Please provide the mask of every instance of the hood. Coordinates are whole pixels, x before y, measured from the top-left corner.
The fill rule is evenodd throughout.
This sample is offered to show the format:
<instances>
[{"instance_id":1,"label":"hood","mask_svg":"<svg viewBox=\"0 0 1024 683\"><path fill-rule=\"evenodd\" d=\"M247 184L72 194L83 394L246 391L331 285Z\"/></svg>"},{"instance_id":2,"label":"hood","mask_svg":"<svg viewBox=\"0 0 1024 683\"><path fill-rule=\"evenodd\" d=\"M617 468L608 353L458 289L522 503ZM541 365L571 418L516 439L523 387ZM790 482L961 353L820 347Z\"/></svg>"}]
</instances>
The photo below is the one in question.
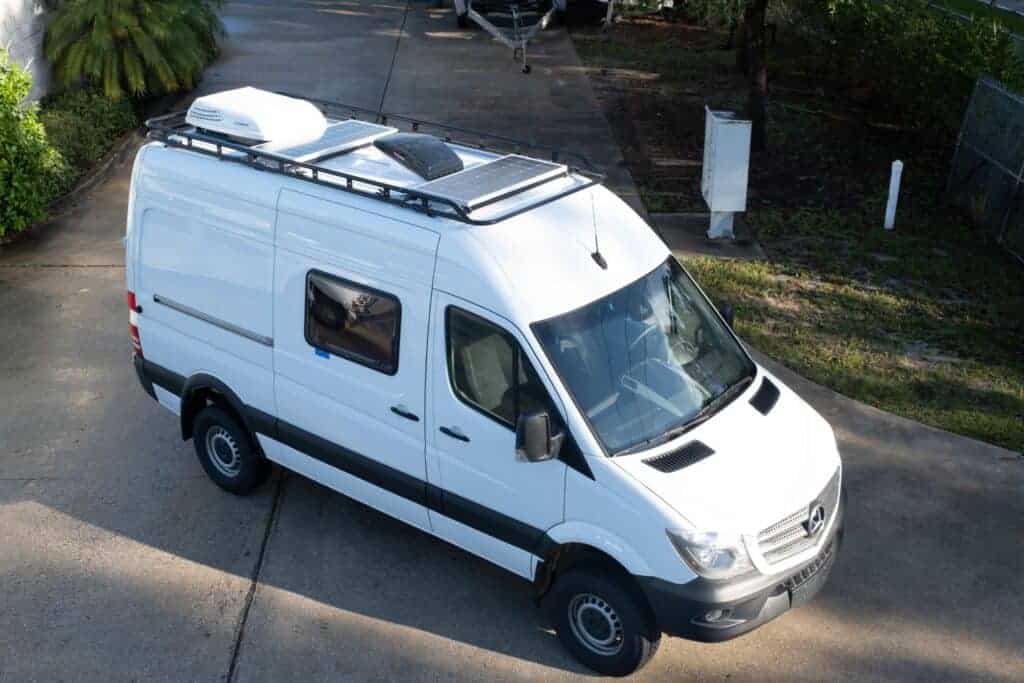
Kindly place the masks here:
<instances>
[{"instance_id":1,"label":"hood","mask_svg":"<svg viewBox=\"0 0 1024 683\"><path fill-rule=\"evenodd\" d=\"M613 458L613 462L638 480L677 512L697 530L755 534L807 505L822 492L841 463L831 426L798 396L759 366L758 375L748 389L706 423L667 444L646 451ZM674 452L695 440L705 445L714 452L676 471L664 471L644 462L657 456ZM765 415L750 403L766 378L779 389L779 397Z\"/></svg>"}]
</instances>

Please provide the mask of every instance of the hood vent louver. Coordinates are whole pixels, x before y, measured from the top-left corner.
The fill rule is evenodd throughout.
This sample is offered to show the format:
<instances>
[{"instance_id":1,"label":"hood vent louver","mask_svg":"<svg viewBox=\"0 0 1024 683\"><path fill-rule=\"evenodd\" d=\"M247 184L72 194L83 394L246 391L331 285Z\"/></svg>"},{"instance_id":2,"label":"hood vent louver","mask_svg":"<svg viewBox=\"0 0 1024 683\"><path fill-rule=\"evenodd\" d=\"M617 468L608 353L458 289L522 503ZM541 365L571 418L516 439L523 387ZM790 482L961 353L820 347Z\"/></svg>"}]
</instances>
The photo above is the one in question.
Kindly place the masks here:
<instances>
[{"instance_id":1,"label":"hood vent louver","mask_svg":"<svg viewBox=\"0 0 1024 683\"><path fill-rule=\"evenodd\" d=\"M777 402L780 396L780 391L769 379L764 378L759 389L750 400L750 404L759 412L763 415L767 415L773 408Z\"/></svg>"},{"instance_id":2,"label":"hood vent louver","mask_svg":"<svg viewBox=\"0 0 1024 683\"><path fill-rule=\"evenodd\" d=\"M714 454L714 450L702 442L698 441L692 441L679 449L657 456L644 459L644 463L664 473L669 473L677 471L694 464Z\"/></svg>"}]
</instances>

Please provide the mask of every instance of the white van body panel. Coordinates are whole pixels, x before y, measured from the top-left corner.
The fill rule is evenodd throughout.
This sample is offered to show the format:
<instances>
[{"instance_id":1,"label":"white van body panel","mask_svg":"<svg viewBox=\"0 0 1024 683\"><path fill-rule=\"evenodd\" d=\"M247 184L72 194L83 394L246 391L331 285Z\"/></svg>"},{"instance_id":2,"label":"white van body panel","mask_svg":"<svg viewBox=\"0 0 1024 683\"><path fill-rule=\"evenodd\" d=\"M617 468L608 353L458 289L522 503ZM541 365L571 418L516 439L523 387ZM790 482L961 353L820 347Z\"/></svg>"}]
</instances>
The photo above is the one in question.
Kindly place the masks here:
<instances>
[{"instance_id":1,"label":"white van body panel","mask_svg":"<svg viewBox=\"0 0 1024 683\"><path fill-rule=\"evenodd\" d=\"M608 294L652 271L670 255L666 246L632 209L603 186L595 186L493 225L485 226L464 226L456 224L446 230L438 257L435 287L469 299L512 320L534 322L567 312ZM592 257L595 248L595 219L597 223L596 238L603 254L607 256L607 269L599 268Z\"/></svg>"},{"instance_id":2,"label":"white van body panel","mask_svg":"<svg viewBox=\"0 0 1024 683\"><path fill-rule=\"evenodd\" d=\"M161 387L155 385L154 390L156 394L157 401L166 408L176 415L180 415L180 397Z\"/></svg>"},{"instance_id":3,"label":"white van body panel","mask_svg":"<svg viewBox=\"0 0 1024 683\"><path fill-rule=\"evenodd\" d=\"M272 347L182 312L186 309L197 310L221 322L260 337L272 338L272 284L277 183L241 167L220 163L211 158L181 153L151 143L140 151L132 185L133 193L129 239L132 287L142 311L139 327L146 358L186 378L207 373L225 383L247 404L271 414L274 410Z\"/></svg>"},{"instance_id":4,"label":"white van body panel","mask_svg":"<svg viewBox=\"0 0 1024 683\"><path fill-rule=\"evenodd\" d=\"M274 321L276 416L294 426L356 453L370 455L381 463L419 481L426 481L424 420L410 421L392 411L393 406L422 418L425 414L424 392L425 356L422 352L402 353L403 349L421 349L426 345L433 267L438 237L435 232L386 218L357 213L340 204L285 188L280 194L277 239L277 258L273 278L277 307ZM311 347L305 335L307 277L311 271L383 292L399 300L401 313L398 368L393 375ZM430 527L425 508L340 471L328 484L369 503L371 497L390 514L426 529ZM281 456L304 469L322 473L325 465L288 447Z\"/></svg>"},{"instance_id":5,"label":"white van body panel","mask_svg":"<svg viewBox=\"0 0 1024 683\"><path fill-rule=\"evenodd\" d=\"M655 576L679 583L690 581L696 575L680 559L668 540L664 530L678 525L678 514L636 479L622 476L622 472L613 460L603 457L589 459L594 478L590 479L570 470L566 480L566 514L564 524L549 530L548 534L560 543L581 543L605 552L635 576Z\"/></svg>"},{"instance_id":6,"label":"white van body panel","mask_svg":"<svg viewBox=\"0 0 1024 683\"><path fill-rule=\"evenodd\" d=\"M247 410L258 411L262 429L255 435L268 459L474 553L522 577L532 579L552 546L578 543L609 555L631 574L678 586L703 582L668 539L667 528L734 533L755 544L759 532L813 500L841 466L831 428L810 407L760 366L750 387L709 420L670 442L632 454L609 458L530 326L589 304L651 273L672 255L663 242L625 203L599 184L489 225L471 225L286 176L155 143L140 149L132 176L126 246L126 281L142 312L134 313L146 359L183 380L206 374L230 388ZM520 346L580 451L574 465L565 457L533 463L517 457L515 430L465 403L453 390L447 364L446 310L460 308L501 328ZM392 374L311 345L305 328L311 273L395 299L400 305L397 365ZM410 172L373 148L324 162L400 185L411 183ZM662 472L644 461L697 440L713 446L715 455L673 472ZM749 401L767 377L781 392L769 416L757 412ZM536 200L547 185L473 213L476 219ZM818 553L821 544L779 566L757 566L767 580ZM153 392L162 405L184 416L182 398L158 385ZM495 157L487 152L458 150L467 167ZM581 182L571 176L552 185ZM592 257L599 249L608 267Z\"/></svg>"},{"instance_id":7,"label":"white van body panel","mask_svg":"<svg viewBox=\"0 0 1024 683\"><path fill-rule=\"evenodd\" d=\"M501 327L516 339L530 363L537 369L536 358L521 333L511 322L469 301L438 291L435 296L429 357L431 361L428 376L431 409L428 413L428 457L433 475L432 483L444 490L446 496L453 495L493 512L501 529L522 524L541 532L563 522L566 466L562 461L528 462L517 457L514 431L469 406L455 395L448 377L445 315L450 307L469 313ZM537 551L529 541L515 545L489 536L466 526L444 514L431 510L432 525L439 535L465 547L480 547L484 557L523 576L532 577L532 553ZM468 440L464 442L443 434L442 427L467 435ZM556 409L565 412L560 401L554 400ZM501 515L515 522L503 525ZM552 395L549 379L547 390ZM546 379L538 369L543 383Z\"/></svg>"}]
</instances>

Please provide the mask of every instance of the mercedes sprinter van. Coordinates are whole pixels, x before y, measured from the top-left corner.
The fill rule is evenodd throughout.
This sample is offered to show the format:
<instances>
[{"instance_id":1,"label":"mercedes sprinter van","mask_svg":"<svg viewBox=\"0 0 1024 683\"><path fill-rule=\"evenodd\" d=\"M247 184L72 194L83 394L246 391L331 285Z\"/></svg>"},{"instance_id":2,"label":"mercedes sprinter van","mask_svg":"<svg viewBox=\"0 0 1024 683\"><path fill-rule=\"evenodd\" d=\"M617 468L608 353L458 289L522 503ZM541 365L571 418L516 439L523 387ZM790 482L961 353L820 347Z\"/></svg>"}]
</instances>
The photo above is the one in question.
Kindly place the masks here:
<instances>
[{"instance_id":1,"label":"mercedes sprinter van","mask_svg":"<svg viewBox=\"0 0 1024 683\"><path fill-rule=\"evenodd\" d=\"M149 121L150 142L138 152L132 175L126 237L127 293L135 368L145 391L176 415L211 480L231 493L244 494L263 483L273 462L469 551L531 582L564 646L585 665L605 674L630 674L651 658L664 634L702 641L723 641L747 632L812 598L826 581L837 555L843 528L843 469L831 427L811 407L751 358L729 324L644 221L583 167L493 148L512 145L436 125L246 88L198 98L189 110Z\"/></svg>"}]
</instances>

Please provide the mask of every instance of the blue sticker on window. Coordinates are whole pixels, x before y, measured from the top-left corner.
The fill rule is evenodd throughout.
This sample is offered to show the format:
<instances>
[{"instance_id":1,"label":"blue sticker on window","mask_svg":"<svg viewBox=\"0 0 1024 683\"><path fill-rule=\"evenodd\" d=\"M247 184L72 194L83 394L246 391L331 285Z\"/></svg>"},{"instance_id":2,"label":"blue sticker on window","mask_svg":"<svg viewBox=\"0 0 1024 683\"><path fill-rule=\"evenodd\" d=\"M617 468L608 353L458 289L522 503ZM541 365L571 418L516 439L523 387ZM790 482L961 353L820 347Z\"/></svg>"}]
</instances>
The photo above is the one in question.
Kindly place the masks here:
<instances>
[{"instance_id":1,"label":"blue sticker on window","mask_svg":"<svg viewBox=\"0 0 1024 683\"><path fill-rule=\"evenodd\" d=\"M314 346L314 351L317 356L324 358L329 358L330 356L329 352L323 349Z\"/></svg>"}]
</instances>

